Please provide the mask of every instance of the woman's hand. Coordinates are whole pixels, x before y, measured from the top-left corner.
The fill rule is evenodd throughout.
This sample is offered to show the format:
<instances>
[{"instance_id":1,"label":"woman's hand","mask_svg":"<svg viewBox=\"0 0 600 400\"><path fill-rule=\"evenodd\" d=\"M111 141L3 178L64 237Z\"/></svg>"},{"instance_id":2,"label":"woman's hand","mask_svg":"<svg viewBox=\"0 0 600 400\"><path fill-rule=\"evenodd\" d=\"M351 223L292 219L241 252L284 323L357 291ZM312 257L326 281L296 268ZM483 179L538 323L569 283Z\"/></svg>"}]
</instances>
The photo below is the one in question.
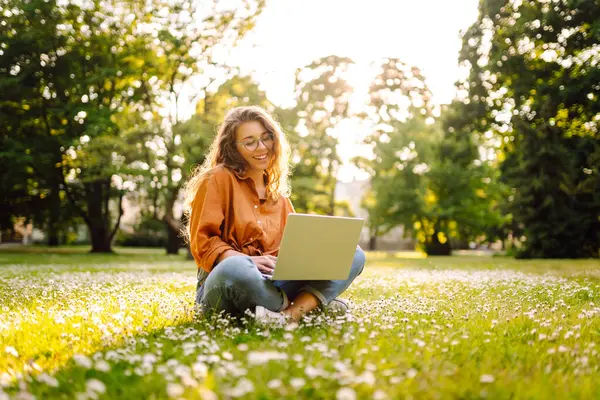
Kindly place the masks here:
<instances>
[{"instance_id":1,"label":"woman's hand","mask_svg":"<svg viewBox=\"0 0 600 400\"><path fill-rule=\"evenodd\" d=\"M277 257L270 255L266 255L262 256L252 256L251 258L261 273L272 275L274 270Z\"/></svg>"}]
</instances>

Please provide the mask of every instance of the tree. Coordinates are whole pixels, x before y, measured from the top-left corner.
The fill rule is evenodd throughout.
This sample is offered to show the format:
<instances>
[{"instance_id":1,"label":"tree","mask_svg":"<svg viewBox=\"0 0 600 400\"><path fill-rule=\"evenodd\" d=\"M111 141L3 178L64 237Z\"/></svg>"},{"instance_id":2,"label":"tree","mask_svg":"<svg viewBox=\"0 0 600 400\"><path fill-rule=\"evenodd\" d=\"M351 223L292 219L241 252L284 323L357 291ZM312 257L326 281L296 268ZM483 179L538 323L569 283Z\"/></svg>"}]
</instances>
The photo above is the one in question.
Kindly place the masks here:
<instances>
[{"instance_id":1,"label":"tree","mask_svg":"<svg viewBox=\"0 0 600 400\"><path fill-rule=\"evenodd\" d=\"M110 242L115 230L107 228L111 217L107 205L111 196L105 184L110 175L100 177L91 173L83 174L80 161L77 168L68 169L79 147L80 138L92 139L105 134L114 135L111 116L118 112L119 106L130 98L132 65L120 34L129 40L128 30L119 25L126 8L101 8L98 2L91 2L82 7L75 5L60 6L54 1L34 1L25 3L12 4L13 9L4 25L3 44L5 55L1 69L3 88L12 95L3 104L3 118L11 137L12 151L23 146L30 157L24 159L27 170L31 171L39 189L40 198L48 198L44 205L48 210L49 244L57 244L63 198L65 194L74 208L88 225L92 239L92 251L110 251Z\"/></svg>"},{"instance_id":2,"label":"tree","mask_svg":"<svg viewBox=\"0 0 600 400\"><path fill-rule=\"evenodd\" d=\"M290 141L293 152L292 200L299 211L334 215L336 206L334 195L337 180L336 176L340 161L336 148L338 141L333 135L333 129L345 118L349 116L350 97L353 89L348 83L346 75L352 63L352 59L335 56L329 56L317 60L297 71L295 92L296 102L295 110L298 123L290 133ZM288 118L289 121L296 118Z\"/></svg>"},{"instance_id":3,"label":"tree","mask_svg":"<svg viewBox=\"0 0 600 400\"><path fill-rule=\"evenodd\" d=\"M404 168L413 169L407 164L416 160L416 141L420 146L423 138L423 151L427 152L430 147L426 143L434 133L424 122L432 116L431 94L419 69L408 65L395 58L381 60L378 71L370 86L366 114L373 127L373 132L364 142L373 146L374 158L370 159L362 157L355 158L355 163L361 168L371 173L370 187L362 201L362 205L368 212L369 217L367 222L370 232L370 241L373 249L376 245L376 238L388 232L398 225L404 225L409 230L413 223L412 217L408 219L398 218L396 204L400 197L404 199L403 206L421 208L415 203L419 200L412 194L421 183L417 176L408 176L404 180L400 175L410 172ZM391 184L397 191L397 199L390 192ZM420 131L424 126L426 131Z\"/></svg>"},{"instance_id":4,"label":"tree","mask_svg":"<svg viewBox=\"0 0 600 400\"><path fill-rule=\"evenodd\" d=\"M565 1L558 3L536 2L481 1L479 19L470 30L470 37L463 45L462 57L472 68L468 85L483 88L483 93L470 93L470 100L485 103L487 108L475 117L483 126L483 131L499 138L502 178L512 190L506 207L512 215L516 235L521 238L522 245L518 257L597 257L600 246L599 158L600 140L596 119L600 109L598 95L600 76L593 53L600 37L596 16L600 11L600 2Z\"/></svg>"},{"instance_id":5,"label":"tree","mask_svg":"<svg viewBox=\"0 0 600 400\"><path fill-rule=\"evenodd\" d=\"M226 113L233 107L247 105L260 105L268 109L273 108L266 96L249 77L238 76L230 79L219 86L216 91L206 93L204 98L196 104L196 112L189 120L176 124L177 150L180 157L172 157L181 167L175 172L178 182L187 180L187 172L192 170L194 165L203 163L205 154L216 133L217 127L223 120ZM137 182L138 201L143 204L147 204L147 209L152 211L152 216L147 215L146 219L151 217L168 223L171 231L177 234L177 238L181 240L179 234L182 228L182 221L165 213L170 191L164 189L168 182L167 176L169 172L165 166L164 159L167 155L162 146L160 127L156 126L155 119L148 115L149 121L129 117L129 122L123 122L131 127L131 131L127 134L128 140L133 144L137 143L137 151L130 161L132 176L128 179ZM181 246L179 241L176 250Z\"/></svg>"},{"instance_id":6,"label":"tree","mask_svg":"<svg viewBox=\"0 0 600 400\"><path fill-rule=\"evenodd\" d=\"M358 166L370 172L371 176L370 189L363 201L369 212L369 228L372 237L386 233L396 226L404 226L405 232L413 235L423 243L437 233L435 222L431 218L431 209L436 203L435 194L430 191L426 174L431 168L434 146L439 142L441 135L439 124L427 124L421 116L417 115L402 123L395 121L393 130L386 131L380 130L376 131L365 140L373 144L374 160L368 160L359 158L355 160Z\"/></svg>"},{"instance_id":7,"label":"tree","mask_svg":"<svg viewBox=\"0 0 600 400\"><path fill-rule=\"evenodd\" d=\"M419 70L393 58L384 61L370 91L370 107L367 111L374 123L375 131L367 140L374 148L374 159L356 158L356 164L372 173L371 187L363 201L369 212L369 225L373 243L376 236L387 232L398 225L404 226L405 232L413 235L428 255L449 255L451 251L450 238L470 239L482 235L489 227L499 224L499 214L494 208L499 190L492 182L493 170L487 163L481 163L476 143L471 140L470 133L460 129L460 117L454 106L442 108L441 117L436 119L430 101L431 95Z\"/></svg>"},{"instance_id":8,"label":"tree","mask_svg":"<svg viewBox=\"0 0 600 400\"><path fill-rule=\"evenodd\" d=\"M181 126L191 117L183 111L191 107L200 99L206 116L211 109L209 91L231 77L235 70L219 60L218 52L234 46L254 25L264 6L264 0L249 0L227 7L215 0L201 3L191 0L179 0L175 1L157 0L149 10L150 16L147 24L153 28L153 40L148 44L154 58L146 73L143 83L147 92L153 96L153 101L145 105L144 112L155 113L153 126L146 141L148 145L156 148L159 156L154 159L155 164L150 168L155 174L152 180L164 199L162 215L168 235L167 254L177 254L182 244L180 233L181 221L175 218L175 208L183 182L187 179L189 168L188 156L192 156L192 162L196 162L207 148L206 133L212 134L214 127L208 125L215 120L204 120L201 132L189 132L189 126ZM195 146L195 153L189 153L185 150ZM157 112L158 107L166 112L162 115Z\"/></svg>"},{"instance_id":9,"label":"tree","mask_svg":"<svg viewBox=\"0 0 600 400\"><path fill-rule=\"evenodd\" d=\"M436 149L432 170L428 175L430 188L438 199L436 214L441 226L448 225L449 229L444 232L450 238L455 238L464 242L482 240L492 241L498 238L498 229L507 222L499 205L502 199L507 196L506 188L499 180L499 173L496 159L480 156L480 151L485 149L482 143L475 139L469 126L463 126L462 103L454 101L449 107L443 107L441 118L443 136ZM444 245L433 239L429 244L435 247ZM450 241L445 246L446 252L450 252ZM432 248L428 253L436 251Z\"/></svg>"},{"instance_id":10,"label":"tree","mask_svg":"<svg viewBox=\"0 0 600 400\"><path fill-rule=\"evenodd\" d=\"M15 213L18 207L13 199L20 190L48 199L50 237L52 242L60 219L61 202L65 197L89 227L93 251L109 251L122 214L121 202L126 191L135 187L126 178L133 176L129 168L134 152L126 147L131 144L139 151L138 143L130 141L135 136L142 139L140 131L160 129L162 141L155 138L141 142L158 144L168 151L150 168L166 166L166 173L160 172L160 179L165 178L167 216L171 215L183 174L179 170L183 159L176 149L181 141L176 132L177 124L185 119L180 113L189 79L209 77L209 70L216 66L211 53L232 45L249 29L264 4L262 0L241 2L231 9L213 3L188 1L168 2L160 0L144 3L114 0L110 2L96 0L82 4L59 4L55 1L21 2L6 0L7 19L2 25L1 87L11 94L0 105L9 136L1 140L11 146L2 158L16 159L21 145L30 157L21 157L16 172L3 172L3 182L14 182L30 175L40 189L16 189L5 201ZM162 105L172 114L158 124L142 123L131 129L120 114L126 111L156 117Z\"/></svg>"},{"instance_id":11,"label":"tree","mask_svg":"<svg viewBox=\"0 0 600 400\"><path fill-rule=\"evenodd\" d=\"M120 136L121 131L116 119L119 113L132 103L144 98L146 94L141 90L137 75L145 60L139 56L140 48L137 43L145 36L139 31L141 22L135 19L132 3L117 1L108 4L97 1L81 7L72 5L65 8L59 7L65 18L66 32L57 31L57 35L67 34L68 47L64 49L65 55L56 59L57 81L51 90L66 108L64 114L56 113L52 115L66 121L66 136L71 138L69 145L62 146L63 187L70 202L88 226L93 252L112 252L112 241L119 227L123 213L122 200L127 188L113 185L123 180L117 177L123 165L121 152L125 143ZM78 136L73 134L72 125L80 124L83 128Z\"/></svg>"},{"instance_id":12,"label":"tree","mask_svg":"<svg viewBox=\"0 0 600 400\"><path fill-rule=\"evenodd\" d=\"M62 156L61 149L71 140L71 136L65 135L66 125L70 125L73 136L80 134L82 126L69 124L72 118L65 120L55 111L66 112L68 106L60 101L52 91L61 73L57 58L66 55L62 52L68 45L68 36L57 34L58 27L64 20L64 16L54 2L34 1L27 3L6 0L3 5L6 11L0 29L2 52L0 59L0 87L3 94L0 103L0 117L3 128L0 134L2 143L1 154L3 168L2 175L2 225L12 224L11 216L23 216L39 225L46 225L48 229L48 244L57 246L63 201L61 193L62 172L61 168Z\"/></svg>"}]
</instances>

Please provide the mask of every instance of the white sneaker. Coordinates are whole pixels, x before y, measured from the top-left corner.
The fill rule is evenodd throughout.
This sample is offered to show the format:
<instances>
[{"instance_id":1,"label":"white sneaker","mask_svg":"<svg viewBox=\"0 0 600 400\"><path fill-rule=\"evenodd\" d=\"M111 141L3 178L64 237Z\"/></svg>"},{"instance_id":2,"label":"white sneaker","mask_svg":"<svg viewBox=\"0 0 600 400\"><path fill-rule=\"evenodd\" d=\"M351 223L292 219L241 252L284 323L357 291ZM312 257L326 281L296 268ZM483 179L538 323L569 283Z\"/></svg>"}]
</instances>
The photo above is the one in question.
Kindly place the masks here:
<instances>
[{"instance_id":1,"label":"white sneaker","mask_svg":"<svg viewBox=\"0 0 600 400\"><path fill-rule=\"evenodd\" d=\"M286 325L289 320L287 316L282 313L269 310L262 306L256 306L255 313L255 319L257 323L263 326L267 326L282 327Z\"/></svg>"},{"instance_id":2,"label":"white sneaker","mask_svg":"<svg viewBox=\"0 0 600 400\"><path fill-rule=\"evenodd\" d=\"M331 301L325 308L326 311L332 314L337 315L345 315L348 311L350 307L347 301L337 298Z\"/></svg>"}]
</instances>

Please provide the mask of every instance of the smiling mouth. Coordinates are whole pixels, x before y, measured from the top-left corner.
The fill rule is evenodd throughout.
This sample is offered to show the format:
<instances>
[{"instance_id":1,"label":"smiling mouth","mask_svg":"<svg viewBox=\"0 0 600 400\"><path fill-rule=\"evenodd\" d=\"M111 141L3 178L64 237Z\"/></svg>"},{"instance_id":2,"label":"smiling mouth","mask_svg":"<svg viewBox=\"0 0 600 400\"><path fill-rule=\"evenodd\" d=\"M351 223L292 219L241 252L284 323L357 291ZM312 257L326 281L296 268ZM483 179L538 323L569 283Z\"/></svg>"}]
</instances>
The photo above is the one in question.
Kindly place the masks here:
<instances>
[{"instance_id":1,"label":"smiling mouth","mask_svg":"<svg viewBox=\"0 0 600 400\"><path fill-rule=\"evenodd\" d=\"M266 160L268 158L268 154L263 154L265 155L258 156L254 156L253 158L260 161Z\"/></svg>"}]
</instances>

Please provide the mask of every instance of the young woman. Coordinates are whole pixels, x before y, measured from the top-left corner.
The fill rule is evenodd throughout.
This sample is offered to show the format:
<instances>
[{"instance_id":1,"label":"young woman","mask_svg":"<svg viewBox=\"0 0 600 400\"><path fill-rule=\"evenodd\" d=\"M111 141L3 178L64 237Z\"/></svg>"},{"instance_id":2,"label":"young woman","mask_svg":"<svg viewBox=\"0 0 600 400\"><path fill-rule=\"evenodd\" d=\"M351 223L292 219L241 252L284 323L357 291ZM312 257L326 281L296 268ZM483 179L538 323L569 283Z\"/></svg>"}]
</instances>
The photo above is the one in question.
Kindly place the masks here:
<instances>
[{"instance_id":1,"label":"young woman","mask_svg":"<svg viewBox=\"0 0 600 400\"><path fill-rule=\"evenodd\" d=\"M320 306L343 312L348 306L337 298L362 271L365 263L365 253L357 247L349 278L345 280L321 281L273 281L264 277L273 273L287 217L294 209L289 197L288 165L290 152L288 143L278 123L261 107L250 106L232 109L226 116L210 148L203 164L195 169L185 186L185 209L188 214L187 233L191 251L198 267L196 301L205 310L225 311L235 315L242 315L247 310L252 311L260 322L281 324L287 321L297 321L306 313Z\"/></svg>"}]
</instances>

